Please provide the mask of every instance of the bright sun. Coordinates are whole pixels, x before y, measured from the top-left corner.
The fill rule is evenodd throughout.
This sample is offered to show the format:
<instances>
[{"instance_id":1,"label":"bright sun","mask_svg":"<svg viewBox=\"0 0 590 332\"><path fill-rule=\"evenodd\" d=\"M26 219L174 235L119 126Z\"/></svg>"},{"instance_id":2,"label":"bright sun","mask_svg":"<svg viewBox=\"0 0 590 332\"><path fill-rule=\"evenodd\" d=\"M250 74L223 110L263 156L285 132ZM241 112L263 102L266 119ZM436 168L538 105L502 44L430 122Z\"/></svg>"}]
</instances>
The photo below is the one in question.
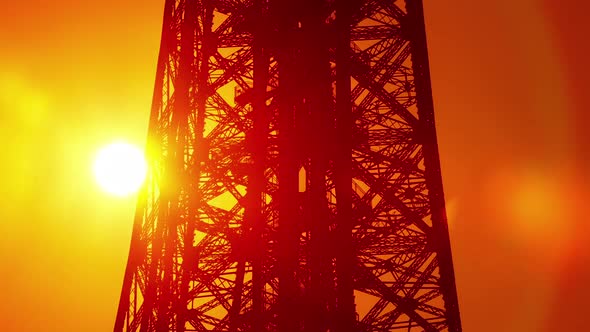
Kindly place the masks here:
<instances>
[{"instance_id":1,"label":"bright sun","mask_svg":"<svg viewBox=\"0 0 590 332\"><path fill-rule=\"evenodd\" d=\"M142 152L137 146L122 142L116 142L104 147L97 153L94 165L94 174L97 182L104 191L115 196L124 197L136 192L141 186L145 178L147 171L147 166Z\"/></svg>"}]
</instances>

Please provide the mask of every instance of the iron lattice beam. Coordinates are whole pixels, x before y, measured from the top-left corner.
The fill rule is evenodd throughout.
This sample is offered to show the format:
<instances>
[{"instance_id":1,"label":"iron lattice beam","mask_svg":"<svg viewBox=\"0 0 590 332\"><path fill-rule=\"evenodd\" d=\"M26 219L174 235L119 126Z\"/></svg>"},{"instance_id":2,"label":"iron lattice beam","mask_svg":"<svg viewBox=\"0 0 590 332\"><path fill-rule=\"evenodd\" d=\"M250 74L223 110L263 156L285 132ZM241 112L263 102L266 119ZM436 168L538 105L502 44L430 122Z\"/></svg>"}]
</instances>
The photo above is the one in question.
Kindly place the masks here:
<instances>
[{"instance_id":1,"label":"iron lattice beam","mask_svg":"<svg viewBox=\"0 0 590 332\"><path fill-rule=\"evenodd\" d=\"M461 331L439 165L421 1L335 0L314 1L244 0L167 0L148 136L149 177L138 201L130 252L114 331L279 331L283 332L422 331Z\"/></svg>"}]
</instances>

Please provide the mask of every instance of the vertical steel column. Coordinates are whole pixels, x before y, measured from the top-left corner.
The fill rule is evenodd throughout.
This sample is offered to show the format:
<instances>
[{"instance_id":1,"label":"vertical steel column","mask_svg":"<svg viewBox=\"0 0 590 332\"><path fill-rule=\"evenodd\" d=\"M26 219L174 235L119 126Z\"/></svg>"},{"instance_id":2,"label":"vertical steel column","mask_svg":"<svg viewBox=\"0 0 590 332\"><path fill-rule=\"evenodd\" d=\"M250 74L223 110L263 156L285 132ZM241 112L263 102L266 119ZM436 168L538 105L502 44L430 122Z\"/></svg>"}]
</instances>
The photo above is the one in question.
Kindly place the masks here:
<instances>
[{"instance_id":1,"label":"vertical steel column","mask_svg":"<svg viewBox=\"0 0 590 332\"><path fill-rule=\"evenodd\" d=\"M251 331L261 332L267 329L264 316L266 308L265 291L266 276L265 265L267 258L267 246L264 234L265 222L262 211L263 207L263 192L266 181L265 171L266 167L267 143L269 117L266 107L266 90L268 79L268 72L269 60L264 45L264 30L263 1L257 0L254 3L257 21L254 26L253 46L253 97L252 101L253 115L253 127L251 135L247 140L247 148L251 151L253 162L248 181L246 210L244 219L245 228L244 233L249 242L247 245L253 247L250 257L252 264L252 279L253 285L252 292L253 310Z\"/></svg>"},{"instance_id":2,"label":"vertical steel column","mask_svg":"<svg viewBox=\"0 0 590 332\"><path fill-rule=\"evenodd\" d=\"M336 245L336 290L337 306L335 322L335 332L351 332L356 331L356 320L353 277L355 252L353 247L352 234L353 225L352 214L352 130L353 126L351 92L351 24L352 6L356 1L344 0L336 0L336 47L335 51L336 69L336 110L335 119L336 131L333 142L335 154L334 163L334 171L337 207L336 219L337 223L335 231Z\"/></svg>"},{"instance_id":3,"label":"vertical steel column","mask_svg":"<svg viewBox=\"0 0 590 332\"><path fill-rule=\"evenodd\" d=\"M305 304L301 302L297 271L299 266L299 232L300 215L297 197L298 193L298 166L300 161L298 154L298 138L295 120L297 113L298 98L301 89L296 78L299 74L297 66L299 53L295 45L291 44L293 31L297 28L297 23L293 18L293 11L294 1L288 0L271 2L273 19L276 24L278 35L274 35L272 42L276 49L276 56L278 64L278 80L279 84L278 93L278 193L277 197L278 213L278 234L277 273L279 281L278 308L278 330L282 332L295 332L300 330L301 314Z\"/></svg>"},{"instance_id":4,"label":"vertical steel column","mask_svg":"<svg viewBox=\"0 0 590 332\"><path fill-rule=\"evenodd\" d=\"M309 159L309 185L306 202L303 206L306 218L305 224L310 233L306 261L309 266L310 279L306 293L307 308L304 332L323 332L329 330L329 304L333 296L332 251L341 249L330 240L330 214L327 195L327 173L331 156L329 145L334 133L333 122L332 83L329 52L331 41L328 37L326 18L329 8L326 1L312 0L302 2L300 6L304 9L299 19L301 39L294 41L302 51L300 70L303 74L298 84L303 93L302 111L308 120L299 145L306 148L304 152Z\"/></svg>"},{"instance_id":5,"label":"vertical steel column","mask_svg":"<svg viewBox=\"0 0 590 332\"><path fill-rule=\"evenodd\" d=\"M418 111L420 128L418 128L419 138L423 145L424 153L425 175L431 207L432 229L433 233L431 238L436 248L440 272L440 284L444 299L449 332L461 332L461 325L452 258L450 241L447 221L440 163L438 149L434 113L434 104L432 95L423 6L422 0L406 0L409 26L405 27L410 36L410 40L413 70L415 78Z\"/></svg>"}]
</instances>

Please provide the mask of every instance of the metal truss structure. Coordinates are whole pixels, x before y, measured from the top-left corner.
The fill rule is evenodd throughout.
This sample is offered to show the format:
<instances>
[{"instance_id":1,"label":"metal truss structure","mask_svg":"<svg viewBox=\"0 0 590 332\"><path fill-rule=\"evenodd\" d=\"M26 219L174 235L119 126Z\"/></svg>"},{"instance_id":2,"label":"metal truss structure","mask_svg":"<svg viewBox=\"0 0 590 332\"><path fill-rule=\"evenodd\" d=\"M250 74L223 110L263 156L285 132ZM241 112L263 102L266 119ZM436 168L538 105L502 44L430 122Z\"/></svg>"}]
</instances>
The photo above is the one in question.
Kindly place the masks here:
<instances>
[{"instance_id":1,"label":"metal truss structure","mask_svg":"<svg viewBox=\"0 0 590 332\"><path fill-rule=\"evenodd\" d=\"M166 0L147 150L150 172L138 202L128 261L114 331L243 331L262 332L461 331L435 131L422 5L421 0Z\"/></svg>"}]
</instances>

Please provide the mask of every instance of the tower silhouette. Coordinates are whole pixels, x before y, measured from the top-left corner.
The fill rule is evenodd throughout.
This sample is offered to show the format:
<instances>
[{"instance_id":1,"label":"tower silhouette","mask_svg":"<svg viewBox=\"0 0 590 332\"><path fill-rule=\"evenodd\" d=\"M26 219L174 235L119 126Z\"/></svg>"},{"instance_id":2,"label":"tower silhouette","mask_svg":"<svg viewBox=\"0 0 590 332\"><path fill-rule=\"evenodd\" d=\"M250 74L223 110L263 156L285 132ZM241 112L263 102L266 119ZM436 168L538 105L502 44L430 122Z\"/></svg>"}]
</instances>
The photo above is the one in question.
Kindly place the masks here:
<instances>
[{"instance_id":1,"label":"tower silhouette","mask_svg":"<svg viewBox=\"0 0 590 332\"><path fill-rule=\"evenodd\" d=\"M138 200L130 250L114 331L245 331L260 332L461 331L436 138L422 4L420 0L166 0L147 147L150 172Z\"/></svg>"}]
</instances>

